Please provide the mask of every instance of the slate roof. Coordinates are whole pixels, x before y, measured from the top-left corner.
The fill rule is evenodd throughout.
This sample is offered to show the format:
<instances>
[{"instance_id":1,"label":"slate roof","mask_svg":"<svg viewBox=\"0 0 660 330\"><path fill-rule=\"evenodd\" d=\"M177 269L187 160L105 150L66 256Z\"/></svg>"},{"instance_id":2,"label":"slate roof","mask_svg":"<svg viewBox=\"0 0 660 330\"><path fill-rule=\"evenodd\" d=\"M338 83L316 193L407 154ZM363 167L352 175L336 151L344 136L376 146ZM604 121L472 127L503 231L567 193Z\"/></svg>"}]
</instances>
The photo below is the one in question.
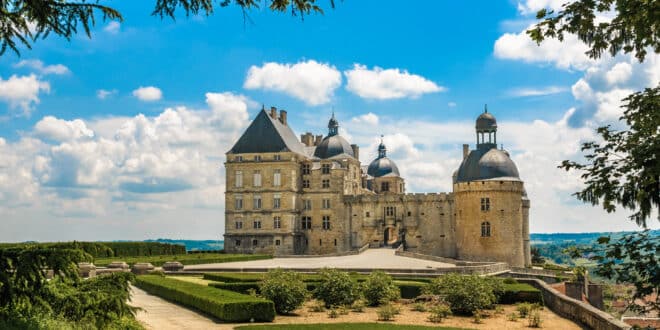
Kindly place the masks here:
<instances>
[{"instance_id":1,"label":"slate roof","mask_svg":"<svg viewBox=\"0 0 660 330\"><path fill-rule=\"evenodd\" d=\"M352 148L348 142L344 138L339 135L330 135L325 137L321 142L316 148L314 152L314 156L322 159L326 159L334 157L340 155L345 154L352 157L355 157Z\"/></svg>"},{"instance_id":2,"label":"slate roof","mask_svg":"<svg viewBox=\"0 0 660 330\"><path fill-rule=\"evenodd\" d=\"M246 153L281 152L294 152L306 156L307 154L302 143L298 141L296 136L289 126L283 124L277 119L273 119L266 111L262 109L233 147L227 153L235 154Z\"/></svg>"},{"instance_id":3,"label":"slate roof","mask_svg":"<svg viewBox=\"0 0 660 330\"><path fill-rule=\"evenodd\" d=\"M468 156L461 164L456 175L456 182L465 182L477 180L487 180L494 179L512 181L520 181L519 173L515 164L503 150L496 149L493 144L485 144L479 146L476 150L472 150Z\"/></svg>"}]
</instances>

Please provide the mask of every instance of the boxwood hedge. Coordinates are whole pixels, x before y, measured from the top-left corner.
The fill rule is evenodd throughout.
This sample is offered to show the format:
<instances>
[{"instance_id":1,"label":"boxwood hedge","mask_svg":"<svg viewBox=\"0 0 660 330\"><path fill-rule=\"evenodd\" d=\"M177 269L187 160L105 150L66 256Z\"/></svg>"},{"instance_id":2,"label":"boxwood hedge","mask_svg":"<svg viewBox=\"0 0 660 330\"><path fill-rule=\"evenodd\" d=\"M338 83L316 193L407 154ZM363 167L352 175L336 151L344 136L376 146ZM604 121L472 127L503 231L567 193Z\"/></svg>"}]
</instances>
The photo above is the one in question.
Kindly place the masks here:
<instances>
[{"instance_id":1,"label":"boxwood hedge","mask_svg":"<svg viewBox=\"0 0 660 330\"><path fill-rule=\"evenodd\" d=\"M234 292L168 278L156 275L144 275L137 277L135 284L140 288L150 293L185 306L194 308L224 321L233 322L260 321L271 322L275 316L275 309L272 301L254 297Z\"/></svg>"},{"instance_id":2,"label":"boxwood hedge","mask_svg":"<svg viewBox=\"0 0 660 330\"><path fill-rule=\"evenodd\" d=\"M539 303L543 304L543 297L541 291L528 284L522 283L518 283L510 284L504 283L504 290L503 294L499 297L499 303L504 304L511 304L520 302L524 302Z\"/></svg>"}]
</instances>

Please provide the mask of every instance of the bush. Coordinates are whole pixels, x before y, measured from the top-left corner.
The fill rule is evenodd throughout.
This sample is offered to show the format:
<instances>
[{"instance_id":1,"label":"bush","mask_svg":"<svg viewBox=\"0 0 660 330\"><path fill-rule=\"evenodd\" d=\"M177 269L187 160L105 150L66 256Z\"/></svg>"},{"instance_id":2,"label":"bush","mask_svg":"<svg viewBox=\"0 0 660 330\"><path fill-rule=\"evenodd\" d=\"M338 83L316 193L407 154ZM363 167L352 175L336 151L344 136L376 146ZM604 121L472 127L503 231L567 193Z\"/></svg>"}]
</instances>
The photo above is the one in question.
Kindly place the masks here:
<instances>
[{"instance_id":1,"label":"bush","mask_svg":"<svg viewBox=\"0 0 660 330\"><path fill-rule=\"evenodd\" d=\"M135 285L150 293L182 305L200 310L221 320L231 322L260 321L271 322L275 316L274 302L263 299L228 291L159 276L143 275L136 278Z\"/></svg>"},{"instance_id":2,"label":"bush","mask_svg":"<svg viewBox=\"0 0 660 330\"><path fill-rule=\"evenodd\" d=\"M515 322L518 320L518 314L517 314L514 312L511 313L507 315L507 320Z\"/></svg>"},{"instance_id":3,"label":"bush","mask_svg":"<svg viewBox=\"0 0 660 330\"><path fill-rule=\"evenodd\" d=\"M351 310L354 312L356 312L363 313L366 306L366 302L364 300L360 299L358 299L351 305Z\"/></svg>"},{"instance_id":4,"label":"bush","mask_svg":"<svg viewBox=\"0 0 660 330\"><path fill-rule=\"evenodd\" d=\"M209 283L208 286L220 289L227 290L249 295L251 290L254 290L255 293L260 293L260 288L259 283L255 282L248 282L244 283L236 282L234 283Z\"/></svg>"},{"instance_id":5,"label":"bush","mask_svg":"<svg viewBox=\"0 0 660 330\"><path fill-rule=\"evenodd\" d=\"M455 274L449 274L434 279L423 289L424 293L443 296L450 306L453 313L461 315L472 315L478 310L492 307L498 301L494 291L498 282L488 278L483 278L476 275L469 275L467 276Z\"/></svg>"},{"instance_id":6,"label":"bush","mask_svg":"<svg viewBox=\"0 0 660 330\"><path fill-rule=\"evenodd\" d=\"M331 318L335 318L339 317L340 313L339 312L336 308L332 308L328 313L328 316Z\"/></svg>"},{"instance_id":7,"label":"bush","mask_svg":"<svg viewBox=\"0 0 660 330\"><path fill-rule=\"evenodd\" d=\"M439 323L452 314L450 307L445 304L439 304L435 306L430 309L431 314L429 317L429 321L436 323Z\"/></svg>"},{"instance_id":8,"label":"bush","mask_svg":"<svg viewBox=\"0 0 660 330\"><path fill-rule=\"evenodd\" d=\"M325 311L325 303L321 301L316 301L315 303L310 306L309 311L312 312L321 312Z\"/></svg>"},{"instance_id":9,"label":"bush","mask_svg":"<svg viewBox=\"0 0 660 330\"><path fill-rule=\"evenodd\" d=\"M412 310L414 311L421 312L426 312L427 310L426 304L425 304L421 302L416 302L418 303L413 304Z\"/></svg>"},{"instance_id":10,"label":"bush","mask_svg":"<svg viewBox=\"0 0 660 330\"><path fill-rule=\"evenodd\" d=\"M236 273L238 274L230 273L205 273L202 277L206 280L222 282L229 283L234 283L239 282L243 283L252 282L258 282L262 280L264 276L260 273Z\"/></svg>"},{"instance_id":11,"label":"bush","mask_svg":"<svg viewBox=\"0 0 660 330\"><path fill-rule=\"evenodd\" d=\"M395 280L393 283L397 286L400 292L400 297L407 299L412 299L418 297L427 283L421 282L411 281L407 281Z\"/></svg>"},{"instance_id":12,"label":"bush","mask_svg":"<svg viewBox=\"0 0 660 330\"><path fill-rule=\"evenodd\" d=\"M517 284L518 282L517 280L513 278L507 277L508 278L504 278L503 283L506 284Z\"/></svg>"},{"instance_id":13,"label":"bush","mask_svg":"<svg viewBox=\"0 0 660 330\"><path fill-rule=\"evenodd\" d=\"M281 314L286 314L300 307L304 303L307 293L306 286L302 279L301 275L297 273L289 271L284 271L280 269L275 269L268 272L259 286L261 295L265 298L273 301L277 312Z\"/></svg>"},{"instance_id":14,"label":"bush","mask_svg":"<svg viewBox=\"0 0 660 330\"><path fill-rule=\"evenodd\" d=\"M529 327L537 328L541 327L542 321L541 315L539 311L537 310L531 312L528 319L528 323Z\"/></svg>"},{"instance_id":15,"label":"bush","mask_svg":"<svg viewBox=\"0 0 660 330\"><path fill-rule=\"evenodd\" d=\"M397 315L399 312L395 307L390 304L386 304L382 306L377 310L378 320L383 321L390 321L394 319L395 315Z\"/></svg>"},{"instance_id":16,"label":"bush","mask_svg":"<svg viewBox=\"0 0 660 330\"><path fill-rule=\"evenodd\" d=\"M525 303L520 303L516 305L516 310L518 311L520 318L526 318L530 313L531 312L537 309L536 305L530 303L524 302Z\"/></svg>"},{"instance_id":17,"label":"bush","mask_svg":"<svg viewBox=\"0 0 660 330\"><path fill-rule=\"evenodd\" d=\"M543 302L543 297L541 291L528 284L522 283L518 283L516 284L504 284L504 291L499 298L499 303L506 304L511 304L521 302L539 303L542 304Z\"/></svg>"},{"instance_id":18,"label":"bush","mask_svg":"<svg viewBox=\"0 0 660 330\"><path fill-rule=\"evenodd\" d=\"M362 284L362 292L369 306L378 306L400 298L400 292L398 287L393 282L392 277L381 271L373 271Z\"/></svg>"},{"instance_id":19,"label":"bush","mask_svg":"<svg viewBox=\"0 0 660 330\"><path fill-rule=\"evenodd\" d=\"M359 298L358 284L350 277L348 273L333 269L323 269L320 273L321 280L315 289L314 296L324 302L326 307L346 305L350 305Z\"/></svg>"}]
</instances>

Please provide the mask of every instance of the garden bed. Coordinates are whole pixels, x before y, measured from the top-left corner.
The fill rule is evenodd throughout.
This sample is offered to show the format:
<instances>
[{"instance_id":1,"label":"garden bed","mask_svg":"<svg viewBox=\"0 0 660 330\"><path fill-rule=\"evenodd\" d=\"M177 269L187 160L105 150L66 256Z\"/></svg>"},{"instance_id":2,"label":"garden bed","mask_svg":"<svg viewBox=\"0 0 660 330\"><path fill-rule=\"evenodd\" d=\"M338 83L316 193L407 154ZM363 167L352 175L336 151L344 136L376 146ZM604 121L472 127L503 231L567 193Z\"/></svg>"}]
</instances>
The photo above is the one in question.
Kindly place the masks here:
<instances>
[{"instance_id":1,"label":"garden bed","mask_svg":"<svg viewBox=\"0 0 660 330\"><path fill-rule=\"evenodd\" d=\"M105 266L114 261L124 261L130 265L140 262L147 262L159 267L166 262L171 261L178 261L185 265L189 265L213 263L219 263L268 259L274 258L270 255L227 254L219 253L199 253L197 254L188 254L166 255L147 256L127 257L97 258L94 260L94 264L98 266Z\"/></svg>"}]
</instances>

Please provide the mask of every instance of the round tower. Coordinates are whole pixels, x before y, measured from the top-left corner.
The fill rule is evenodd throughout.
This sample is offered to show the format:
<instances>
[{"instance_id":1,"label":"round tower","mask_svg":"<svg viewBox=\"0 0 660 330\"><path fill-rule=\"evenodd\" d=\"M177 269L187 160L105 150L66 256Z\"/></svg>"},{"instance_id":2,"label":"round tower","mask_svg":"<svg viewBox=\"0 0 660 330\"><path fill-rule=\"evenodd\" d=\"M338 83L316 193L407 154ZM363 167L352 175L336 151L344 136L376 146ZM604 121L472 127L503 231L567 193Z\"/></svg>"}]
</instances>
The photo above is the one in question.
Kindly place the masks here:
<instances>
[{"instance_id":1,"label":"round tower","mask_svg":"<svg viewBox=\"0 0 660 330\"><path fill-rule=\"evenodd\" d=\"M526 194L523 181L519 177L518 169L505 150L497 148L496 140L497 124L495 117L486 110L476 119L477 146L463 160L455 176L453 187L455 199L456 239L457 257L462 260L507 262L510 266L517 267L531 266L528 217L529 201Z\"/></svg>"}]
</instances>

